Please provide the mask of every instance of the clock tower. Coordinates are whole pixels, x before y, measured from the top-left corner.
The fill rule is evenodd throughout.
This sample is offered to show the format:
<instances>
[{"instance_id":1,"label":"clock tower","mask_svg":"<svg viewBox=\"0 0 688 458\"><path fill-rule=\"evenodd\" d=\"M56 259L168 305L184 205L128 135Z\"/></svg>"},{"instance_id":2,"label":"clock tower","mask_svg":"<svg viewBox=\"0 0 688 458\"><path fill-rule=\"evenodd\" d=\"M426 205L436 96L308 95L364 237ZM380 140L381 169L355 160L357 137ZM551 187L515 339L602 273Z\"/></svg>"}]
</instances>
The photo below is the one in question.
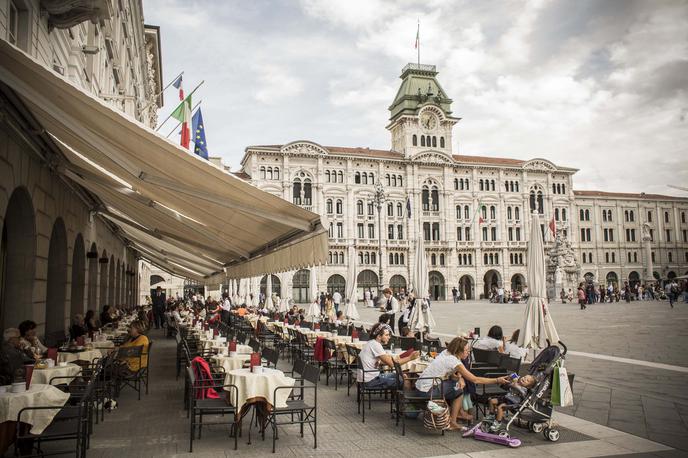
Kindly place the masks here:
<instances>
[{"instance_id":1,"label":"clock tower","mask_svg":"<svg viewBox=\"0 0 688 458\"><path fill-rule=\"evenodd\" d=\"M451 116L451 100L442 88L436 78L437 73L435 65L427 65L410 63L403 68L401 76L402 82L394 100L389 108L391 116L387 129L392 133L392 149L402 153L408 158L412 157L422 152L433 151L439 152L452 157L452 128L460 119Z\"/></svg>"}]
</instances>

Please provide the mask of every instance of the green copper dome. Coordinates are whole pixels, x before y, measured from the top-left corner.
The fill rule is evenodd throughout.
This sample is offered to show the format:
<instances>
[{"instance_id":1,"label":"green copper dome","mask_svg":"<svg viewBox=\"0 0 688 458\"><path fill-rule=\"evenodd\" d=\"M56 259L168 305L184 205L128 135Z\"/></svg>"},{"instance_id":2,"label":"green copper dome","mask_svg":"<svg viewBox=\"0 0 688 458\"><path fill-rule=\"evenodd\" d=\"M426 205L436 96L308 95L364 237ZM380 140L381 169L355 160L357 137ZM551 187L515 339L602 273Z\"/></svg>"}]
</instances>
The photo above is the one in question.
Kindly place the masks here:
<instances>
[{"instance_id":1,"label":"green copper dome","mask_svg":"<svg viewBox=\"0 0 688 458\"><path fill-rule=\"evenodd\" d=\"M447 117L451 117L451 106L452 100L448 97L436 78L437 73L435 65L429 65L409 63L403 68L401 76L402 82L393 102L389 107L390 113L390 120L393 121L402 115L417 115L418 109L427 104L433 104L439 106L444 112Z\"/></svg>"}]
</instances>

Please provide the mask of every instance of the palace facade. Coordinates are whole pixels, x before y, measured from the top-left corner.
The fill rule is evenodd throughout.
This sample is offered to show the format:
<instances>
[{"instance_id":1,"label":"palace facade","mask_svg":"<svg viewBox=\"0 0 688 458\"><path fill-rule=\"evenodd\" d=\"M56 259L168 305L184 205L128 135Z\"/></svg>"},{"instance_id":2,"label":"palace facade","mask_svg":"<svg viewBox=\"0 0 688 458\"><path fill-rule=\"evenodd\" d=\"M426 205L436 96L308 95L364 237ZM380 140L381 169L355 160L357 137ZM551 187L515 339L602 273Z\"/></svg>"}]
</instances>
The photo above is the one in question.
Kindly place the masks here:
<instances>
[{"instance_id":1,"label":"palace facade","mask_svg":"<svg viewBox=\"0 0 688 458\"><path fill-rule=\"evenodd\" d=\"M688 274L688 199L667 196L574 190L573 177L577 169L552 163L543 157L527 160L461 155L452 152L453 129L460 120L451 111L452 101L438 82L436 66L409 64L402 70L400 88L390 108L389 130L391 134L391 149L385 150L320 145L311 141L296 141L283 145L247 146L239 174L259 188L318 213L329 223L330 249L329 264L317 268L318 289L345 292L349 247L355 249L359 300L367 288L376 295L379 283L400 291L408 286L414 259L414 239L425 238L431 295L435 300L451 299L451 289L457 286L463 299L485 296L491 288L501 284L506 290L521 290L528 282L525 263L531 211L537 211L547 247L551 247L554 239L547 228L552 218L574 248L581 275L602 282L644 281L647 276L641 234L643 222L651 226L653 271L656 279ZM300 303L309 301L308 270L274 275L273 290ZM374 196L378 185L385 192L380 216ZM383 279L379 282L379 266L382 262ZM380 235L382 239L382 254L378 253Z\"/></svg>"}]
</instances>

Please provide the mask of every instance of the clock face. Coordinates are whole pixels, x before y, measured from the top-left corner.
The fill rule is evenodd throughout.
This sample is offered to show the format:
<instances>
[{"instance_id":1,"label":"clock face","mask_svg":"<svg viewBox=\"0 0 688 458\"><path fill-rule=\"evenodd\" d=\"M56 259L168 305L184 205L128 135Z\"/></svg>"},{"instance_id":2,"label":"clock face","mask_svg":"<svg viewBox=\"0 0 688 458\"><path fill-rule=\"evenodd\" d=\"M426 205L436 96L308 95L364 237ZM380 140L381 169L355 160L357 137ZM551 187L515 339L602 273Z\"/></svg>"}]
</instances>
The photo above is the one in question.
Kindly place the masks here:
<instances>
[{"instance_id":1,"label":"clock face","mask_svg":"<svg viewBox=\"0 0 688 458\"><path fill-rule=\"evenodd\" d=\"M434 130L437 125L437 118L432 114L428 112L426 112L421 115L420 121L421 125L424 129L429 131Z\"/></svg>"}]
</instances>

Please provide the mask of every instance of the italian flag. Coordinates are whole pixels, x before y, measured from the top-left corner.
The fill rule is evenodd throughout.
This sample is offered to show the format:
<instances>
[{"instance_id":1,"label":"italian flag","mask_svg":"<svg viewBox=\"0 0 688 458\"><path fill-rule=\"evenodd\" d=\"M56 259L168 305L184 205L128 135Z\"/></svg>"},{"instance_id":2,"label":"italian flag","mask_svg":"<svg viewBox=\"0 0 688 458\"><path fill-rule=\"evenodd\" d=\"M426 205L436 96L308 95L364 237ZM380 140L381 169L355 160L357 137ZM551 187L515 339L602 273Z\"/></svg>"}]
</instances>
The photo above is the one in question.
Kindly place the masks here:
<instances>
[{"instance_id":1,"label":"italian flag","mask_svg":"<svg viewBox=\"0 0 688 458\"><path fill-rule=\"evenodd\" d=\"M182 127L180 145L187 149L189 148L190 140L190 128L192 116L192 107L191 94L188 95L174 111L171 116L182 123Z\"/></svg>"}]
</instances>

